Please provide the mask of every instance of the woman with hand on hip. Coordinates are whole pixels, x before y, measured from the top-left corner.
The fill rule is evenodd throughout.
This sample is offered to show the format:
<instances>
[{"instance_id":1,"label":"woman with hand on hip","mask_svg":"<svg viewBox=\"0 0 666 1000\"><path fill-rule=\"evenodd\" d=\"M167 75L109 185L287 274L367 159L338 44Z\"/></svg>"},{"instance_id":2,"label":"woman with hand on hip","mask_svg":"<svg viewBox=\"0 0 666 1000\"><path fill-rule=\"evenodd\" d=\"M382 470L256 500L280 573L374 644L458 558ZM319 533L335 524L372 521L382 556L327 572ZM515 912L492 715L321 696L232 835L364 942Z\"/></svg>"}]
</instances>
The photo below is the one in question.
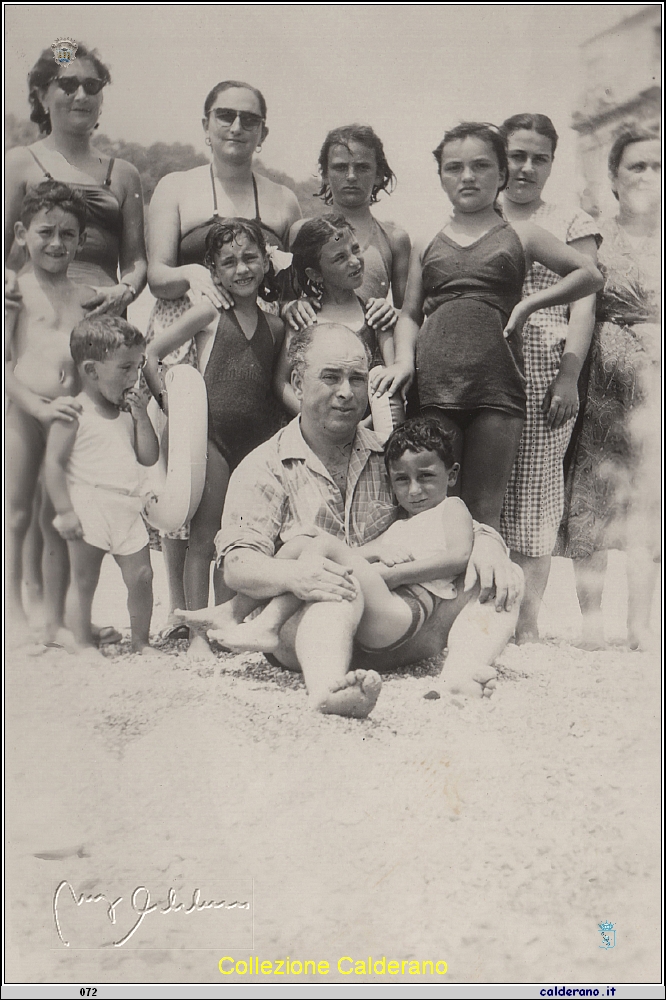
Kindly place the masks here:
<instances>
[{"instance_id":1,"label":"woman with hand on hip","mask_svg":"<svg viewBox=\"0 0 666 1000\"><path fill-rule=\"evenodd\" d=\"M550 570L551 558L564 508L563 460L578 410L577 381L593 335L595 298L594 294L565 305L557 305L533 313L522 328L527 400L526 422L505 495L500 528L514 560L524 570L526 587L516 630L517 643L539 640L537 621ZM506 120L500 128L507 142L509 179L501 200L503 213L508 222L532 221L594 261L601 239L596 221L573 203L560 204L543 201L542 194L551 172L558 137L551 119L541 114L517 114ZM523 297L558 283L560 275L535 262L525 277Z\"/></svg>"},{"instance_id":2,"label":"woman with hand on hip","mask_svg":"<svg viewBox=\"0 0 666 1000\"><path fill-rule=\"evenodd\" d=\"M631 127L622 131L611 147L608 160L611 189L618 202L618 215L601 226L604 237L598 259L605 278L605 287L597 302L597 324L592 344L589 380L582 425L575 447L567 485L567 509L563 523L564 555L573 558L579 604L583 615L583 649L603 649L605 642L601 605L608 549L624 549L627 556L628 598L627 634L629 648L640 649L650 645L649 623L660 554L660 451L661 339L660 318L661 258L660 235L661 171L661 142L653 133Z\"/></svg>"},{"instance_id":3,"label":"woman with hand on hip","mask_svg":"<svg viewBox=\"0 0 666 1000\"><path fill-rule=\"evenodd\" d=\"M57 64L50 49L44 51L28 76L31 119L39 125L41 136L32 146L13 148L6 155L6 248L11 249L21 204L27 190L45 179L54 179L68 184L84 199L87 209L86 239L68 272L72 280L94 286L96 294L86 305L92 316L103 313L122 314L145 286L146 274L142 191L138 170L129 162L99 154L91 141L101 115L104 89L111 81L110 73L95 51L79 43L75 59L65 66ZM9 258L9 265L19 270L25 262L14 247Z\"/></svg>"},{"instance_id":4,"label":"woman with hand on hip","mask_svg":"<svg viewBox=\"0 0 666 1000\"><path fill-rule=\"evenodd\" d=\"M147 335L149 341L166 330L194 304L206 298L217 308L230 309L234 304L231 295L214 282L211 272L204 264L207 235L216 222L232 217L253 220L260 225L267 247L285 248L290 228L302 215L293 191L253 171L253 159L268 135L266 102L260 91L246 83L230 80L218 83L205 98L202 123L206 142L211 152L211 163L164 176L155 189L148 212L149 286L157 300L150 318ZM171 610L188 606L183 580L189 533L187 525L182 531L161 538L167 567ZM197 365L195 341L191 340L163 360L167 366L183 362ZM215 584L218 597L226 596L220 575L216 574ZM270 312L278 312L278 303L267 304L258 299L260 306Z\"/></svg>"}]
</instances>

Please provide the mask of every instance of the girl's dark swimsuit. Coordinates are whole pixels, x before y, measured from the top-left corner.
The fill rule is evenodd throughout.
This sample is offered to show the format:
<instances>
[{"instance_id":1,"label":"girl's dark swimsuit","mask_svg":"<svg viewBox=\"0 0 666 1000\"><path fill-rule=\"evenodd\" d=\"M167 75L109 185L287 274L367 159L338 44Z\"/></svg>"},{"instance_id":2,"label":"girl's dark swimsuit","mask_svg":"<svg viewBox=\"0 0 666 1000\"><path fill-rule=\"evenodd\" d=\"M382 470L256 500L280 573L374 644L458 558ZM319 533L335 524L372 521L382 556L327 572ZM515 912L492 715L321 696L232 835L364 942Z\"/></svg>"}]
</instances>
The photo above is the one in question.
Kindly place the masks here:
<instances>
[{"instance_id":1,"label":"girl's dark swimsuit","mask_svg":"<svg viewBox=\"0 0 666 1000\"><path fill-rule=\"evenodd\" d=\"M245 335L234 312L231 308L221 314L204 377L208 398L208 436L233 470L247 454L277 431L280 425L278 406L272 391L272 375L275 361L276 347L265 312L259 310L256 330L249 341Z\"/></svg>"},{"instance_id":2,"label":"girl's dark swimsuit","mask_svg":"<svg viewBox=\"0 0 666 1000\"><path fill-rule=\"evenodd\" d=\"M427 318L418 335L416 355L418 390L421 407L433 406L453 410L469 410L490 407L521 417L526 413L526 396L521 333L504 338L503 331L514 307L520 301L525 273L525 260L522 245L514 229L502 221L469 246L460 246L441 231L427 247L423 257L424 314Z\"/></svg>"}]
</instances>

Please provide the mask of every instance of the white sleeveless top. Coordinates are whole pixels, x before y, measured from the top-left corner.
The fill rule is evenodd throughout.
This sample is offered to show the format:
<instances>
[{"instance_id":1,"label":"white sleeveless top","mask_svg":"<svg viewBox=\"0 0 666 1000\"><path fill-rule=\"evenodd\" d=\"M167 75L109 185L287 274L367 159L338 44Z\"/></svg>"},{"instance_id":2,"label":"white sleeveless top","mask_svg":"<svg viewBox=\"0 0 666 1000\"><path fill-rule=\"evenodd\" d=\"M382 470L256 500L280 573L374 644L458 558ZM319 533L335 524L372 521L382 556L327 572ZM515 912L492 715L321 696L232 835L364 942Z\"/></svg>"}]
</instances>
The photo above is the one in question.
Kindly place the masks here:
<instances>
[{"instance_id":1,"label":"white sleeveless top","mask_svg":"<svg viewBox=\"0 0 666 1000\"><path fill-rule=\"evenodd\" d=\"M101 415L88 395L82 392L75 399L83 407L78 419L78 430L67 467L67 480L74 485L86 485L127 495L140 496L141 470L134 448L134 422L129 412L119 411L116 419L107 419Z\"/></svg>"},{"instance_id":2,"label":"white sleeveless top","mask_svg":"<svg viewBox=\"0 0 666 1000\"><path fill-rule=\"evenodd\" d=\"M435 507L409 518L394 522L381 537L380 541L385 539L408 549L415 560L432 557L433 550L446 550L441 524L445 505L464 503L461 499L456 497L448 497ZM445 599L454 599L457 595L457 590L452 578L421 582L419 585L439 597Z\"/></svg>"}]
</instances>

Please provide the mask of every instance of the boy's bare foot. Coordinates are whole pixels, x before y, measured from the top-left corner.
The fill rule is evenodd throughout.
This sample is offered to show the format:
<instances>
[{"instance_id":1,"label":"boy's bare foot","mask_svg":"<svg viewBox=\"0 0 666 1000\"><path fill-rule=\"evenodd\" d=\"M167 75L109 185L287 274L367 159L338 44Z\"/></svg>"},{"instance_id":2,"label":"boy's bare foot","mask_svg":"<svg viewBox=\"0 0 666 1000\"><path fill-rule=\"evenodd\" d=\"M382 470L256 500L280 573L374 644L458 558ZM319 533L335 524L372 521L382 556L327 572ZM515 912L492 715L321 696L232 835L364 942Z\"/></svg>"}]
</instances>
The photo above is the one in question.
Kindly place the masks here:
<instances>
[{"instance_id":1,"label":"boy's bare foot","mask_svg":"<svg viewBox=\"0 0 666 1000\"><path fill-rule=\"evenodd\" d=\"M324 714L335 714L347 717L364 718L368 716L374 707L381 691L382 683L381 678L376 671L359 669L348 672L340 684L323 695L310 696L310 707Z\"/></svg>"},{"instance_id":2,"label":"boy's bare foot","mask_svg":"<svg viewBox=\"0 0 666 1000\"><path fill-rule=\"evenodd\" d=\"M208 632L210 636L230 650L236 652L273 652L279 647L279 633L261 625L261 618L259 617L247 623L236 625L227 629L221 629Z\"/></svg>"},{"instance_id":3,"label":"boy's bare foot","mask_svg":"<svg viewBox=\"0 0 666 1000\"><path fill-rule=\"evenodd\" d=\"M427 692L423 697L433 701L437 695L441 696L446 695L457 698L477 700L491 697L496 687L497 674L493 666L484 665L474 670L456 670L452 672L447 670L445 665L440 684L435 688Z\"/></svg>"},{"instance_id":4,"label":"boy's bare foot","mask_svg":"<svg viewBox=\"0 0 666 1000\"><path fill-rule=\"evenodd\" d=\"M206 629L217 629L230 628L240 624L234 617L230 607L231 601L213 607L190 611L175 608L172 614L174 622L182 622L188 624L200 625Z\"/></svg>"},{"instance_id":5,"label":"boy's bare foot","mask_svg":"<svg viewBox=\"0 0 666 1000\"><path fill-rule=\"evenodd\" d=\"M210 647L204 634L192 629L190 642L187 654L188 659L194 662L203 662L216 661L217 657Z\"/></svg>"}]
</instances>

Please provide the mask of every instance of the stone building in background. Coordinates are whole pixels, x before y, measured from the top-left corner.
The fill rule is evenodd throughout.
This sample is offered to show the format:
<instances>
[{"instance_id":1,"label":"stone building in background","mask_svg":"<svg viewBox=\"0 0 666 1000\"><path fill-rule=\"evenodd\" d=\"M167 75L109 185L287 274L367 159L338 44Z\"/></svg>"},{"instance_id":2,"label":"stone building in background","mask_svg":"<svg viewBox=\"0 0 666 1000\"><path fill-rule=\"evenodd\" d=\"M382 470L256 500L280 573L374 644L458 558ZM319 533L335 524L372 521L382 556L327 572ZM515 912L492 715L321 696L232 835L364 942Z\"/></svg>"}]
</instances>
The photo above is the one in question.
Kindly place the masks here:
<instances>
[{"instance_id":1,"label":"stone building in background","mask_svg":"<svg viewBox=\"0 0 666 1000\"><path fill-rule=\"evenodd\" d=\"M578 152L581 169L586 182L582 206L595 215L613 208L613 200L608 183L607 164L608 152L616 135L629 123L659 132L661 109L661 5L650 5L603 32L582 43L581 50L583 89L579 104L572 117L572 127L578 134Z\"/></svg>"}]
</instances>

